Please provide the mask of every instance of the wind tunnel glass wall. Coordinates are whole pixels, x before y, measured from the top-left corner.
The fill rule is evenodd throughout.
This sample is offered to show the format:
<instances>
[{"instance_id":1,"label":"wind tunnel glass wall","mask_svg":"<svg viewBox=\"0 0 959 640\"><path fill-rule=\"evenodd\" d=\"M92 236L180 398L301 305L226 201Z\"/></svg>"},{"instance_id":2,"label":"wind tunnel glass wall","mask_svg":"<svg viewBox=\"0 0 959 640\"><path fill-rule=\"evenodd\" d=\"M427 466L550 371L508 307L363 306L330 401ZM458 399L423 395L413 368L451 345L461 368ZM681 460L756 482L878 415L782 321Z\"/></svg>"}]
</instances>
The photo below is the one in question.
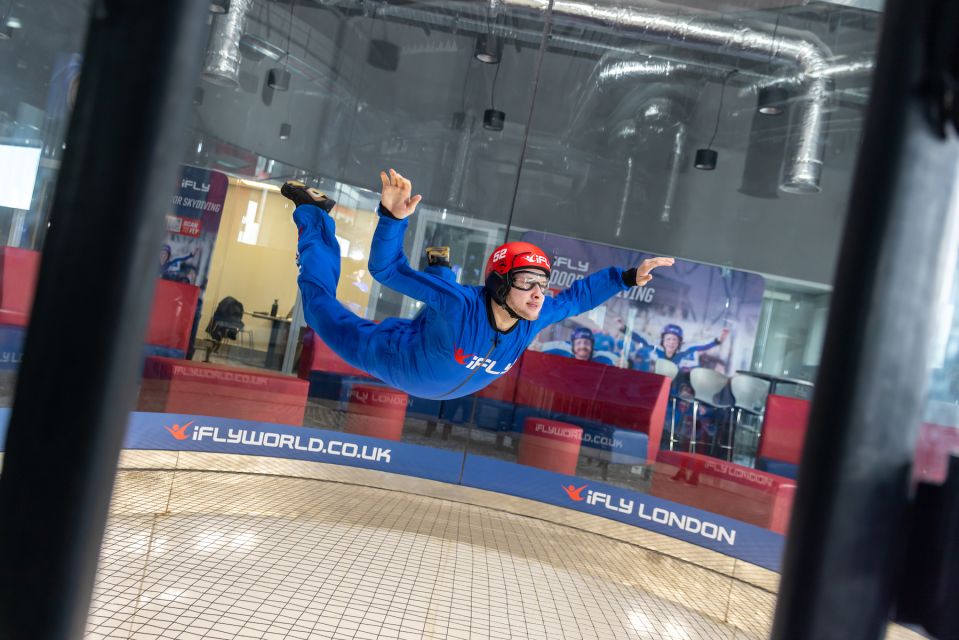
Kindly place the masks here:
<instances>
[{"instance_id":1,"label":"wind tunnel glass wall","mask_svg":"<svg viewBox=\"0 0 959 640\"><path fill-rule=\"evenodd\" d=\"M139 448L213 447L222 451L294 457L459 482L472 401L449 404L391 390L333 350L308 327L297 283L297 229L291 218L294 206L278 192L286 180L299 180L326 193L338 203L331 213L339 262L338 302L350 313L377 323L394 316L409 319L425 311L422 303L383 286L372 277L367 263L375 227L381 170L394 168L413 178L415 191L426 195L405 237L404 249L414 269L430 271L426 249L447 245L455 259L440 271L442 279L466 285L480 285L487 256L502 241L510 207L511 188L478 184L468 176L477 172L502 173L505 184L515 184L522 142L503 133L504 120L486 115L502 90L519 104L529 104L537 48L527 43L504 52L500 40L489 37L498 23L534 23L504 6L492 11L481 5L444 8L421 5L233 2L228 15L214 18L203 76L194 94L193 137L168 215L168 233L159 254L158 300L147 339L144 378L130 440ZM522 130L524 120L517 109L506 120L510 132ZM264 435L264 424L278 430Z\"/></svg>"},{"instance_id":2,"label":"wind tunnel glass wall","mask_svg":"<svg viewBox=\"0 0 959 640\"><path fill-rule=\"evenodd\" d=\"M85 28L89 15L90 2L5 2L0 5L0 406L3 412L1 433L5 432L8 408L12 405L17 371L23 355L23 345L35 288L41 252L44 243L55 184L66 142L67 126L79 86Z\"/></svg>"},{"instance_id":3,"label":"wind tunnel glass wall","mask_svg":"<svg viewBox=\"0 0 959 640\"><path fill-rule=\"evenodd\" d=\"M354 458L318 456L324 461L409 473L409 467L362 459L362 444L422 458L414 473L514 494L627 522L776 569L795 487L795 474L823 336L837 249L867 101L879 15L873 11L828 4L772 10L744 9L723 14L640 6L606 16L604 7L569 6L548 16L516 5L276 4L237 3L244 23L231 31L214 20L205 75L195 94L194 134L160 260L166 286L193 287L199 306L180 310L179 348L157 343L146 363L141 411L312 427L359 444ZM295 235L279 185L293 177L321 189L339 202L333 213L341 261L338 300L353 313L376 322L422 314L424 304L377 283L366 266L375 227L380 170L392 167L408 177L424 199L408 226L403 246L413 269L428 270L427 248L450 247L448 278L464 285L482 285L486 257L504 240L534 241L553 259L551 295L559 295L582 277L607 266L632 267L652 255L676 256L676 266L654 272L654 280L543 330L520 360L505 362L470 351L439 354L496 381L466 398L422 399L384 386L338 356L306 326L296 288ZM183 436L228 448L227 422L195 426ZM235 44L243 60L232 68L215 53Z\"/></svg>"},{"instance_id":4,"label":"wind tunnel glass wall","mask_svg":"<svg viewBox=\"0 0 959 640\"><path fill-rule=\"evenodd\" d=\"M874 9L827 3L764 10L755 3L729 3L723 15L660 2L619 7L566 3L549 14L521 3L281 2L233 0L229 14L212 18L204 72L193 94L192 138L168 209L166 238L157 249L159 283L145 344L144 378L128 441L129 449L238 453L236 468L287 458L321 463L318 474L352 469L386 471L501 492L615 520L775 570L788 520L851 179L859 145L880 16ZM608 267L631 268L653 255L675 256L676 266L656 270L652 280L543 329L522 356L506 358L464 343L432 356L451 370L449 391L473 375L491 383L473 395L424 398L386 386L331 349L306 325L297 278L297 232L281 184L296 179L331 196L340 273L336 297L345 310L372 322L416 318L425 305L378 282L368 271L382 170L395 167L424 197L402 240L411 266L454 285L482 286L487 256L504 241L523 240L540 245L553 263L549 295L559 299L587 275ZM428 248L449 247L449 266L429 266Z\"/></svg>"},{"instance_id":5,"label":"wind tunnel glass wall","mask_svg":"<svg viewBox=\"0 0 959 640\"><path fill-rule=\"evenodd\" d=\"M877 35L878 13L824 3L811 6L713 13L639 6L606 13L603 8L565 8L554 10L550 43L543 62L509 231L540 246L553 257L553 292L563 297L572 283L610 265L628 269L655 255L675 256L675 266L656 270L649 285L626 290L602 304L542 331L523 360L517 380L526 413L512 425L522 464L525 442L534 450L559 437L570 440L578 479L560 482L542 498L651 529L776 570L788 522L829 304L829 297L866 108ZM605 24L589 23L589 38L583 38L584 19L603 16Z\"/></svg>"}]
</instances>

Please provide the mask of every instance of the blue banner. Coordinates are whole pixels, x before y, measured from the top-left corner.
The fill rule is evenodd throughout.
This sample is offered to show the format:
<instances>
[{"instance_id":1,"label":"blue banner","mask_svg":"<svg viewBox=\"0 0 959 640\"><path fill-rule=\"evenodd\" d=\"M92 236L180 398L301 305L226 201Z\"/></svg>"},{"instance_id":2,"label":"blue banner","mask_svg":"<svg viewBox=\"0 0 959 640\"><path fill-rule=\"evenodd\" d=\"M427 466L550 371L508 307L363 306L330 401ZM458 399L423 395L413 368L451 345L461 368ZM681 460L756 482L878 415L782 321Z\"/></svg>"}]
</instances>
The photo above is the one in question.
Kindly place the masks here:
<instances>
[{"instance_id":1,"label":"blue banner","mask_svg":"<svg viewBox=\"0 0 959 640\"><path fill-rule=\"evenodd\" d=\"M320 429L211 417L156 413L134 412L122 447L129 449L187 451L250 455L338 464L390 472L467 486L525 498L608 518L698 545L774 571L779 571L785 537L771 531L713 513L604 483L551 472L510 462L469 454L464 465L462 453ZM3 448L10 409L0 409L0 452Z\"/></svg>"},{"instance_id":2,"label":"blue banner","mask_svg":"<svg viewBox=\"0 0 959 640\"><path fill-rule=\"evenodd\" d=\"M25 339L26 327L10 325L0 325L0 371L14 370L18 368L22 360L24 339Z\"/></svg>"},{"instance_id":3,"label":"blue banner","mask_svg":"<svg viewBox=\"0 0 959 640\"><path fill-rule=\"evenodd\" d=\"M212 417L157 413L133 412L123 447L127 449L190 451L252 455L337 464L378 470L452 483L457 483L463 454L433 448L321 429Z\"/></svg>"},{"instance_id":4,"label":"blue banner","mask_svg":"<svg viewBox=\"0 0 959 640\"><path fill-rule=\"evenodd\" d=\"M463 485L526 498L615 520L698 545L774 571L779 571L785 537L771 531L709 512L634 491L603 483L476 455L468 455L461 480Z\"/></svg>"}]
</instances>

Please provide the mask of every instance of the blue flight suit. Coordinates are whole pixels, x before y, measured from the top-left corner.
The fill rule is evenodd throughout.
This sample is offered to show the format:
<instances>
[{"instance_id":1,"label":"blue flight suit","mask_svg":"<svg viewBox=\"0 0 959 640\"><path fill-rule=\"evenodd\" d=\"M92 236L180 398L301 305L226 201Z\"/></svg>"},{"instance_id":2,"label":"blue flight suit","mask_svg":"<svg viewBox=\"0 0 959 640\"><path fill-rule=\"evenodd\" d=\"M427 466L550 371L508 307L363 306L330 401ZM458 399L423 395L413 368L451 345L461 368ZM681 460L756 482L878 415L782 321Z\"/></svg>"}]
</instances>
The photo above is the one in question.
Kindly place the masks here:
<instances>
[{"instance_id":1,"label":"blue flight suit","mask_svg":"<svg viewBox=\"0 0 959 640\"><path fill-rule=\"evenodd\" d=\"M303 296L305 319L327 345L345 361L414 396L431 399L451 399L475 393L508 372L543 327L594 308L627 287L621 269L610 267L579 281L553 298L546 296L539 318L533 321L520 320L507 332L495 330L484 287L461 285L438 276L413 270L403 252L402 241L409 221L395 219L379 211L379 221L373 237L368 267L372 276L384 285L427 305L431 310L412 319L388 318L378 324L355 315L335 299L340 272L340 248L336 240L334 220L323 210L313 205L298 205L293 216L300 235L298 245L299 285Z\"/></svg>"}]
</instances>

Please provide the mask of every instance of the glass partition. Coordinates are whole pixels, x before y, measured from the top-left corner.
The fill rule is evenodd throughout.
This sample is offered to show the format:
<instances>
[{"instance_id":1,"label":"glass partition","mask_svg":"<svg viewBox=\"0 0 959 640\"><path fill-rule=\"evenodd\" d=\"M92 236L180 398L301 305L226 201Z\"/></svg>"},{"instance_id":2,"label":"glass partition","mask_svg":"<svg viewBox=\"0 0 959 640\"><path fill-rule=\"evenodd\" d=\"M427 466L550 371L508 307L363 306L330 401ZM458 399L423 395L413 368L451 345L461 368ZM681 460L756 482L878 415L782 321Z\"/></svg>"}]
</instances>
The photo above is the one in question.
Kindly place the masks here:
<instances>
[{"instance_id":1,"label":"glass partition","mask_svg":"<svg viewBox=\"0 0 959 640\"><path fill-rule=\"evenodd\" d=\"M194 92L190 142L168 211L166 237L158 250L157 294L145 343L144 381L133 426L132 446L275 455L416 475L515 495L618 520L775 569L789 515L829 304L832 279L870 86L880 14L874 9L827 2L790 7L752 2L721 14L662 1L621 6L566 3L552 9L519 3L286 2L233 0L226 16L212 16L204 73ZM294 179L338 201L331 214L340 258L339 305L371 323L416 319L429 306L377 282L369 268L381 186L378 172L393 167L424 197L402 237L410 267L463 287L483 287L488 256L505 240L536 243L551 260L550 306L589 275L616 266L617 288L529 338L529 349L508 362L470 352L437 354L490 377L473 395L423 398L386 385L359 367L353 353L336 353L307 326L297 276L297 229L280 186ZM70 20L28 21L33 12L62 16L53 1L13 7L24 27L4 26L0 128L11 187L3 189L4 289L25 281L10 261L40 249L79 60L86 7L70 3ZM646 286L627 287L620 274L653 256L675 256L675 266L657 269ZM429 265L428 248L449 248L448 266ZM18 356L13 345L4 353L11 371ZM24 325L11 320L8 345Z\"/></svg>"},{"instance_id":2,"label":"glass partition","mask_svg":"<svg viewBox=\"0 0 959 640\"><path fill-rule=\"evenodd\" d=\"M66 131L79 83L84 44L84 29L89 18L90 2L49 1L27 3L5 2L0 13L0 346L0 406L9 407L12 403L17 371L23 355L23 344L35 287L40 254L44 243L55 184L66 140Z\"/></svg>"},{"instance_id":3,"label":"glass partition","mask_svg":"<svg viewBox=\"0 0 959 640\"><path fill-rule=\"evenodd\" d=\"M241 25L213 18L207 68L194 96L193 135L159 259L168 294L166 339L149 345L140 410L168 415L234 420L320 429L373 447L391 443L415 459L441 449L459 456L407 468L329 456L321 460L442 478L448 482L501 491L626 522L775 569L788 520L829 304L832 276L868 98L879 16L875 11L827 3L800 7L753 8L721 14L659 3L622 7L563 5L550 13L516 4L280 3L254 0L230 8ZM482 287L489 254L507 239L541 246L552 265L548 304L557 304L580 279L612 266L625 271L656 255L677 258L643 287L622 285L531 337L530 348L503 371L473 352L438 354L479 366L489 385L467 396L421 398L383 384L356 366L355 353L336 353L306 325L297 278L293 204L278 192L284 181L299 180L339 202L331 213L340 254L339 305L374 323L416 319L430 305L387 287L369 273L382 171L393 167L423 198L402 239L411 267L465 287ZM237 47L240 64L214 64L218 46ZM429 266L428 248L448 248L448 267Z\"/></svg>"}]
</instances>

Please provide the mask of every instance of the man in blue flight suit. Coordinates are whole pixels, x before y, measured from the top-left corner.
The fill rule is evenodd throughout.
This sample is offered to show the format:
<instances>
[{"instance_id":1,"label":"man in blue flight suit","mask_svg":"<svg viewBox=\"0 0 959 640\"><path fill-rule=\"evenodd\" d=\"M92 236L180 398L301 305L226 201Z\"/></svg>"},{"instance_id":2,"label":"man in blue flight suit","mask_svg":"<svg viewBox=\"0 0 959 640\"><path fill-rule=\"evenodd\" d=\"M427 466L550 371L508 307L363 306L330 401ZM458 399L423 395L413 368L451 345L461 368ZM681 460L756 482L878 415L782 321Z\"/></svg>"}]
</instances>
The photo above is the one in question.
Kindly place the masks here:
<instances>
[{"instance_id":1,"label":"man in blue flight suit","mask_svg":"<svg viewBox=\"0 0 959 640\"><path fill-rule=\"evenodd\" d=\"M551 269L549 259L536 245L511 241L496 249L487 261L484 286L467 286L412 269L401 246L408 222L422 196L412 196L411 182L391 169L389 173L381 172L382 196L368 264L371 275L384 285L427 305L431 311L412 319L388 318L378 324L355 315L335 299L340 272L340 252L330 211L335 203L322 193L299 182L286 182L280 192L297 205L293 216L299 232L298 250L299 278L306 320L323 341L344 360L412 396L435 399L451 399L477 392L508 371L543 327L593 308L621 291L650 282L653 268L673 265L673 258L652 258L629 270L611 267L577 282L554 298L545 297Z\"/></svg>"}]
</instances>

